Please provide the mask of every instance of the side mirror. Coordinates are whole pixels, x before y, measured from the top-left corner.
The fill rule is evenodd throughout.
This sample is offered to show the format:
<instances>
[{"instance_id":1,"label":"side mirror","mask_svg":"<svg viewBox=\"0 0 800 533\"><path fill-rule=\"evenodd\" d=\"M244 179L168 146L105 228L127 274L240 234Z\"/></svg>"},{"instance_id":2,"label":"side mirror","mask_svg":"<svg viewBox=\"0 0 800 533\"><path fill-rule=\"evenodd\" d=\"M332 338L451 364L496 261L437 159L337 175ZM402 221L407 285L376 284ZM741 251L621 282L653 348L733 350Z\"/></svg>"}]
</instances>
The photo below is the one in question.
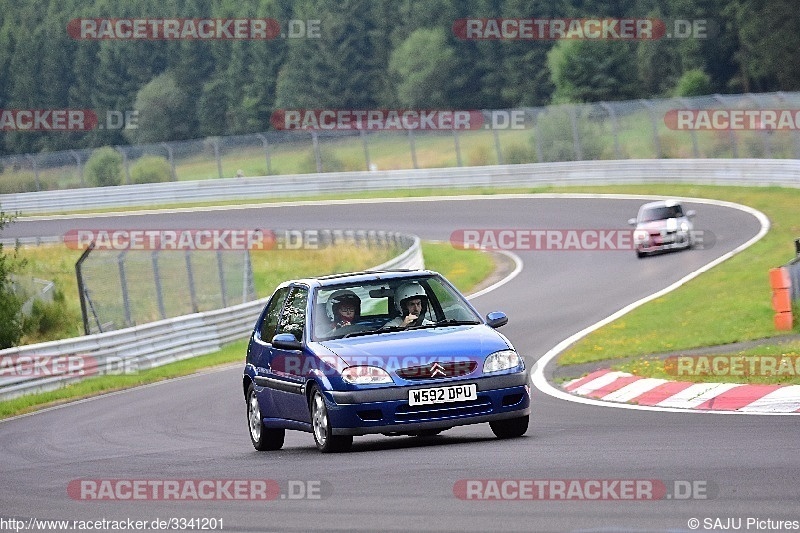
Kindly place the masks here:
<instances>
[{"instance_id":1,"label":"side mirror","mask_svg":"<svg viewBox=\"0 0 800 533\"><path fill-rule=\"evenodd\" d=\"M634 226L636 225L636 218L631 218L628 220L628 224Z\"/></svg>"},{"instance_id":2,"label":"side mirror","mask_svg":"<svg viewBox=\"0 0 800 533\"><path fill-rule=\"evenodd\" d=\"M687 218L691 218L694 217L696 215L696 211L694 210L689 210L686 212L686 216Z\"/></svg>"},{"instance_id":3,"label":"side mirror","mask_svg":"<svg viewBox=\"0 0 800 533\"><path fill-rule=\"evenodd\" d=\"M279 349L294 350L299 350L302 348L302 344L290 333L281 333L274 336L271 343L274 347Z\"/></svg>"},{"instance_id":4,"label":"side mirror","mask_svg":"<svg viewBox=\"0 0 800 533\"><path fill-rule=\"evenodd\" d=\"M508 323L508 318L506 314L499 311L494 311L496 312L491 312L486 315L487 324L491 327L496 329Z\"/></svg>"}]
</instances>

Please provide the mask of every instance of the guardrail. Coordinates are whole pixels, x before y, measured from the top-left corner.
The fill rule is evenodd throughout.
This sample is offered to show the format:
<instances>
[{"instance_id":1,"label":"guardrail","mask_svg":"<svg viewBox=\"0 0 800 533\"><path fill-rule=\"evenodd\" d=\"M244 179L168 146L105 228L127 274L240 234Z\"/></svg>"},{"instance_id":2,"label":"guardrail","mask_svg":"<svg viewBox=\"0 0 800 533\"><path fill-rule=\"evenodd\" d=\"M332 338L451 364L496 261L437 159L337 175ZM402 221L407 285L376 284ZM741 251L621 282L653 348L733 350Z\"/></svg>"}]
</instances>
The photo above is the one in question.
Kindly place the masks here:
<instances>
[{"instance_id":1,"label":"guardrail","mask_svg":"<svg viewBox=\"0 0 800 533\"><path fill-rule=\"evenodd\" d=\"M530 186L534 187L593 184L619 184L666 181L721 185L771 185L787 187L800 187L800 160L786 159L655 159L651 160L606 160L391 171L364 171L249 178L236 178L64 190L0 195L0 207L7 213L35 214L95 209L175 204L177 197L182 202L237 200L259 200L327 194L421 188L450 188Z\"/></svg>"},{"instance_id":2,"label":"guardrail","mask_svg":"<svg viewBox=\"0 0 800 533\"><path fill-rule=\"evenodd\" d=\"M268 298L253 301L223 309L187 315L115 331L0 350L0 401L31 393L52 390L90 375L119 372L129 369L143 370L219 350L224 344L247 337ZM379 270L424 268L424 262L418 236L380 232L375 238L375 243L403 242L404 253L372 269Z\"/></svg>"}]
</instances>

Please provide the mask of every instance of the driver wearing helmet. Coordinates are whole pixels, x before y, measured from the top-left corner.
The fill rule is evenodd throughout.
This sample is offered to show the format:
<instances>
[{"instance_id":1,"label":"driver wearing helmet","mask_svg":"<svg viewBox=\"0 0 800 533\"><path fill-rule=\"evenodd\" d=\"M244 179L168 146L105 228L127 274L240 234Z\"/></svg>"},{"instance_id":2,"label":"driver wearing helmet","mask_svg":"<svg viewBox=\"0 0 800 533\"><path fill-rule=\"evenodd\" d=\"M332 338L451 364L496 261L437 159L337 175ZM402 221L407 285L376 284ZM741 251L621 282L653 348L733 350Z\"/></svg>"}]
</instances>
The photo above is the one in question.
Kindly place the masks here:
<instances>
[{"instance_id":1,"label":"driver wearing helmet","mask_svg":"<svg viewBox=\"0 0 800 533\"><path fill-rule=\"evenodd\" d=\"M386 323L383 327L401 327L406 328L410 326L430 325L435 323L424 318L428 307L428 298L423 287L417 281L401 284L396 290L394 301L397 308L401 315Z\"/></svg>"},{"instance_id":2,"label":"driver wearing helmet","mask_svg":"<svg viewBox=\"0 0 800 533\"><path fill-rule=\"evenodd\" d=\"M326 309L328 316L332 321L332 329L336 329L350 325L359 320L360 314L361 300L353 291L344 289L334 292L329 298L326 304Z\"/></svg>"}]
</instances>

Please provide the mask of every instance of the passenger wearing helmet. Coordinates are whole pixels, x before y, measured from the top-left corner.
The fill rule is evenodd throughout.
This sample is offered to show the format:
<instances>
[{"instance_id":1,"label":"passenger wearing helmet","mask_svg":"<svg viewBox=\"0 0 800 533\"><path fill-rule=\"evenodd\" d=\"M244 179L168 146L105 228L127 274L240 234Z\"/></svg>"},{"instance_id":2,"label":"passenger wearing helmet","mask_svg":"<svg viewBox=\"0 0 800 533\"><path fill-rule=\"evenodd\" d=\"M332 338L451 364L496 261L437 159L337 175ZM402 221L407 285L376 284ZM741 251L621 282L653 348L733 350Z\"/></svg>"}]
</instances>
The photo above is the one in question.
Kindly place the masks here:
<instances>
[{"instance_id":1,"label":"passenger wearing helmet","mask_svg":"<svg viewBox=\"0 0 800 533\"><path fill-rule=\"evenodd\" d=\"M424 318L428 307L428 298L423 287L417 281L401 284L395 291L395 305L401 315L386 323L383 327L401 327L406 328L411 326L428 325L435 323Z\"/></svg>"},{"instance_id":2,"label":"passenger wearing helmet","mask_svg":"<svg viewBox=\"0 0 800 533\"><path fill-rule=\"evenodd\" d=\"M351 290L340 290L333 293L329 298L326 305L328 317L333 321L332 327L334 330L354 323L359 320L361 301L359 297Z\"/></svg>"}]
</instances>

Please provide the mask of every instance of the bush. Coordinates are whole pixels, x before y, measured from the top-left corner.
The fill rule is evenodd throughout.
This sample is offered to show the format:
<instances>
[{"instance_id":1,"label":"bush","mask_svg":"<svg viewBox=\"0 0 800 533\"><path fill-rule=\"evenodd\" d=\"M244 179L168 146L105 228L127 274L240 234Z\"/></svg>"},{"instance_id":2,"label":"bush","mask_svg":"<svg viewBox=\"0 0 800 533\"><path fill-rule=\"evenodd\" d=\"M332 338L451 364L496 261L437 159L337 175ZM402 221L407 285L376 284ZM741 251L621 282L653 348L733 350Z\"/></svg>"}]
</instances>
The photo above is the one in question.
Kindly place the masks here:
<instances>
[{"instance_id":1,"label":"bush","mask_svg":"<svg viewBox=\"0 0 800 533\"><path fill-rule=\"evenodd\" d=\"M540 144L544 161L571 161L579 159L575 149L572 121L568 108L555 108L540 114L536 117L537 131L541 140ZM578 107L575 111L578 134L581 151L582 160L594 160L601 159L603 152L603 140L602 127L591 119L591 108L587 109Z\"/></svg>"},{"instance_id":2,"label":"bush","mask_svg":"<svg viewBox=\"0 0 800 533\"><path fill-rule=\"evenodd\" d=\"M504 150L503 154L504 164L520 164L537 162L537 158L536 155L531 147L520 144L511 144Z\"/></svg>"},{"instance_id":3,"label":"bush","mask_svg":"<svg viewBox=\"0 0 800 533\"><path fill-rule=\"evenodd\" d=\"M712 92L711 81L710 77L701 69L693 69L685 72L678 81L677 85L674 92L676 97L687 97L707 95Z\"/></svg>"},{"instance_id":4,"label":"bush","mask_svg":"<svg viewBox=\"0 0 800 533\"><path fill-rule=\"evenodd\" d=\"M157 156L144 156L136 161L136 163L132 165L130 170L132 182L137 184L167 182L172 180L172 172L170 164L165 158Z\"/></svg>"},{"instance_id":5,"label":"bush","mask_svg":"<svg viewBox=\"0 0 800 533\"><path fill-rule=\"evenodd\" d=\"M3 175L2 180L0 180L0 194L28 192L33 192L38 190L34 173L30 172L10 172Z\"/></svg>"},{"instance_id":6,"label":"bush","mask_svg":"<svg viewBox=\"0 0 800 533\"><path fill-rule=\"evenodd\" d=\"M470 166L486 166L490 164L491 152L489 146L482 144L471 149L468 157Z\"/></svg>"},{"instance_id":7,"label":"bush","mask_svg":"<svg viewBox=\"0 0 800 533\"><path fill-rule=\"evenodd\" d=\"M22 329L26 342L40 342L58 339L71 335L75 335L74 325L82 319L73 309L68 308L65 296L61 290L55 290L52 302L34 300L30 314L23 319Z\"/></svg>"},{"instance_id":8,"label":"bush","mask_svg":"<svg viewBox=\"0 0 800 533\"><path fill-rule=\"evenodd\" d=\"M109 186L120 185L122 181L122 164L123 160L122 156L118 151L111 147L104 147L94 150L85 167L85 171L88 181L95 186Z\"/></svg>"},{"instance_id":9,"label":"bush","mask_svg":"<svg viewBox=\"0 0 800 533\"><path fill-rule=\"evenodd\" d=\"M335 156L331 150L325 149L320 149L320 157L322 165L322 172L340 172L346 170L345 164ZM312 149L299 164L299 172L309 174L318 172L317 171L316 157Z\"/></svg>"}]
</instances>

